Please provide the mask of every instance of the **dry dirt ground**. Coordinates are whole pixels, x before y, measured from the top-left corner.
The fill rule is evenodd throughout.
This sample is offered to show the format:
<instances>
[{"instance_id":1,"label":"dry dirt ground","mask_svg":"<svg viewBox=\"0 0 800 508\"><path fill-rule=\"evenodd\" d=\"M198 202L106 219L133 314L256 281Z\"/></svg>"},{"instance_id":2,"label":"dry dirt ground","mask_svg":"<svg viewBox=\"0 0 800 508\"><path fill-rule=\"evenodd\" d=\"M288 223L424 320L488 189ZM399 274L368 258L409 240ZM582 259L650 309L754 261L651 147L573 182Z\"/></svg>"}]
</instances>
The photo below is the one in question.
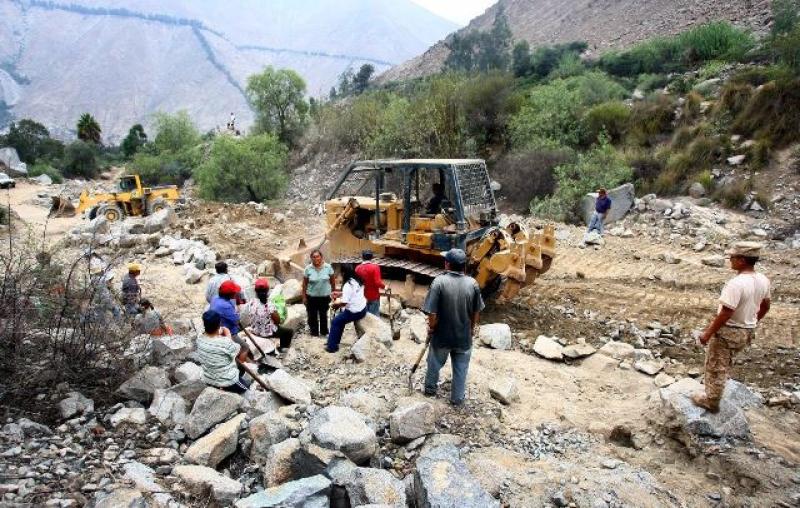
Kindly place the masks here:
<instances>
[{"instance_id":1,"label":"dry dirt ground","mask_svg":"<svg viewBox=\"0 0 800 508\"><path fill-rule=\"evenodd\" d=\"M609 332L608 322L636 322L643 329L650 321L681 327L677 346L655 350L677 362L669 363L666 371L675 377L702 372L703 351L692 344L691 331L703 327L715 312L717 294L731 271L700 264L701 254L677 244L665 245L645 237L624 238L608 237L605 248L579 248L582 229L559 225L561 239L552 269L510 305L488 307L482 322L508 322L516 336L514 350L504 352L476 346L471 364L466 409L454 409L445 403L451 371L446 366L437 405L439 431L459 435L472 450L468 463L485 488L499 495L506 506L550 506L552 495L561 494L567 499L598 499L610 506L797 506L800 500L800 418L796 407L765 407L748 413L753 432L752 442L690 451L657 425L657 403L651 398L656 390L652 377L608 364L598 355L571 365L553 363L537 357L528 346L541 334L596 343ZM187 237L204 237L221 256L255 263L269 259L299 239L320 233L322 218L309 212L309 205L288 209L275 205L260 214L251 207L199 203L182 212L179 227ZM772 253L761 268L773 280L773 308L760 329L758 341L742 355L733 376L768 392L800 381L800 264L792 251ZM390 352L374 352L368 361L359 365L345 357L355 337L349 332L339 355L324 354L322 342L301 334L296 341L297 356L289 365L298 375L316 384L319 404L335 402L343 392L362 389L391 401L407 395L406 374L421 346L409 340L398 341ZM144 292L171 317L196 316L203 308L203 285L186 285L179 270L166 259L145 259ZM504 407L491 398L486 385L501 375L517 379L522 401ZM42 212L24 204L37 190L25 183L9 194L22 218L41 228ZM612 443L608 436L617 425L644 437L644 448L637 449ZM47 225L51 236L66 229L80 219L59 219ZM672 266L656 258L666 250L679 254L683 261ZM400 454L392 464L398 472L407 471L409 465ZM418 391L421 373L414 381Z\"/></svg>"}]
</instances>

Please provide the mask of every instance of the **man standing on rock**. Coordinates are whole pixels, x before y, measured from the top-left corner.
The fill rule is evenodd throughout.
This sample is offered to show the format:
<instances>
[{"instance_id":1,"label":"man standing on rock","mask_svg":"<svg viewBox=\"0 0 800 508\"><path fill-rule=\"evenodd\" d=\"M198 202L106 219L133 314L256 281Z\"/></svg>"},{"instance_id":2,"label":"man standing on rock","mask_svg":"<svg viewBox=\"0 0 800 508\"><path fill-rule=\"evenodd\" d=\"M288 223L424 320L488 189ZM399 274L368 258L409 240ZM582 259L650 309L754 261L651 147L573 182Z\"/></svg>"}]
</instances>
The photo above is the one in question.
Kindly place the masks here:
<instances>
[{"instance_id":1,"label":"man standing on rock","mask_svg":"<svg viewBox=\"0 0 800 508\"><path fill-rule=\"evenodd\" d=\"M427 369L424 392L428 396L436 396L440 370L450 356L453 374L450 403L456 406L464 405L466 381L471 354L473 332L479 321L479 314L484 308L479 286L475 280L465 274L467 258L465 252L460 249L453 249L445 253L445 265L446 273L437 277L433 282L427 296L422 309L428 316L428 332L431 338L430 348L427 359Z\"/></svg>"},{"instance_id":2,"label":"man standing on rock","mask_svg":"<svg viewBox=\"0 0 800 508\"><path fill-rule=\"evenodd\" d=\"M762 246L754 242L739 242L729 252L731 267L738 274L726 284L721 293L719 310L717 315L700 339L701 344L708 345L705 367L705 394L697 394L692 397L693 402L698 406L715 413L719 411L719 406L735 355L751 344L758 324L770 310L770 281L762 274L755 272L754 267L761 256Z\"/></svg>"},{"instance_id":3,"label":"man standing on rock","mask_svg":"<svg viewBox=\"0 0 800 508\"><path fill-rule=\"evenodd\" d=\"M364 284L364 294L367 300L367 312L380 317L380 292L385 286L382 280L380 266L373 262L374 255L371 250L366 250L362 252L362 262L355 270L356 274L361 278Z\"/></svg>"},{"instance_id":4,"label":"man standing on rock","mask_svg":"<svg viewBox=\"0 0 800 508\"><path fill-rule=\"evenodd\" d=\"M122 302L124 306L126 314L130 317L135 316L139 311L139 302L141 298L141 289L137 279L141 272L141 266L135 262L128 265L128 273L122 282Z\"/></svg>"},{"instance_id":5,"label":"man standing on rock","mask_svg":"<svg viewBox=\"0 0 800 508\"><path fill-rule=\"evenodd\" d=\"M600 188L598 191L598 196L595 203L595 212L593 212L587 232L590 233L596 229L602 237L604 230L604 224L612 205L612 201L608 196L605 188Z\"/></svg>"}]
</instances>

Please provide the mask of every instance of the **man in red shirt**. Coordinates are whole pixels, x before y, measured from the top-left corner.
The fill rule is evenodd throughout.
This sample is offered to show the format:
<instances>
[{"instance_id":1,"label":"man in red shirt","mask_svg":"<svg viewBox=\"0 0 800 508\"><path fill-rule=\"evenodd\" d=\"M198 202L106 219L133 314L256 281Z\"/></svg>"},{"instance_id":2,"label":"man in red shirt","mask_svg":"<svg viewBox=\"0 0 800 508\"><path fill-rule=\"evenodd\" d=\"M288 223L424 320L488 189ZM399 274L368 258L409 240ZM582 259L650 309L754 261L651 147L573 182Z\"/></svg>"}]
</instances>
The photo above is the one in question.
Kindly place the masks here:
<instances>
[{"instance_id":1,"label":"man in red shirt","mask_svg":"<svg viewBox=\"0 0 800 508\"><path fill-rule=\"evenodd\" d=\"M362 251L362 263L356 269L356 274L364 281L364 294L367 301L367 311L376 316L380 316L380 289L385 288L381 275L380 267L371 260L374 258L373 252L369 250Z\"/></svg>"}]
</instances>

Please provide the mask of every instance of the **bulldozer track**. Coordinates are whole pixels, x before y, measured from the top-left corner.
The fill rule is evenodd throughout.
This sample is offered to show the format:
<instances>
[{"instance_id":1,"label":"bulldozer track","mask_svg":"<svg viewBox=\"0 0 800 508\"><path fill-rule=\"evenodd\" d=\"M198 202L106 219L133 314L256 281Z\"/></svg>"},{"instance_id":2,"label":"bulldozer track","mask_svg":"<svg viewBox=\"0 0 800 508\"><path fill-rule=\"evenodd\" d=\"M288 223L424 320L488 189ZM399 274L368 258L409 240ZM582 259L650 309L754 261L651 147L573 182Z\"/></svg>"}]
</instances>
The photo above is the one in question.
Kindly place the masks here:
<instances>
[{"instance_id":1,"label":"bulldozer track","mask_svg":"<svg viewBox=\"0 0 800 508\"><path fill-rule=\"evenodd\" d=\"M444 269L423 263L414 262L391 258L375 258L371 261L384 268L394 268L404 270L422 276L434 278L447 272ZM355 257L340 258L333 261L333 264L339 265L344 264L358 264L362 262L361 258Z\"/></svg>"}]
</instances>

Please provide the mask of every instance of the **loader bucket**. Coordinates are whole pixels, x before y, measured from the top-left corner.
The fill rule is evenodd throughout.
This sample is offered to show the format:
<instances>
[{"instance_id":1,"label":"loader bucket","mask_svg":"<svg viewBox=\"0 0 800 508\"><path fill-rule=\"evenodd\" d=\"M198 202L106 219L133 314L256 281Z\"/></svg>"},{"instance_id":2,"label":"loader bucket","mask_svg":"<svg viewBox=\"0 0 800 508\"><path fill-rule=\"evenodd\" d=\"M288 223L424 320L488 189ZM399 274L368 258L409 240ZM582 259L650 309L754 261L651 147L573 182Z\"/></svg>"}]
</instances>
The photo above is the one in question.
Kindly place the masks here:
<instances>
[{"instance_id":1,"label":"loader bucket","mask_svg":"<svg viewBox=\"0 0 800 508\"><path fill-rule=\"evenodd\" d=\"M76 214L76 209L69 199L59 196L53 196L51 208L48 216L52 218L65 217L74 217Z\"/></svg>"}]
</instances>

